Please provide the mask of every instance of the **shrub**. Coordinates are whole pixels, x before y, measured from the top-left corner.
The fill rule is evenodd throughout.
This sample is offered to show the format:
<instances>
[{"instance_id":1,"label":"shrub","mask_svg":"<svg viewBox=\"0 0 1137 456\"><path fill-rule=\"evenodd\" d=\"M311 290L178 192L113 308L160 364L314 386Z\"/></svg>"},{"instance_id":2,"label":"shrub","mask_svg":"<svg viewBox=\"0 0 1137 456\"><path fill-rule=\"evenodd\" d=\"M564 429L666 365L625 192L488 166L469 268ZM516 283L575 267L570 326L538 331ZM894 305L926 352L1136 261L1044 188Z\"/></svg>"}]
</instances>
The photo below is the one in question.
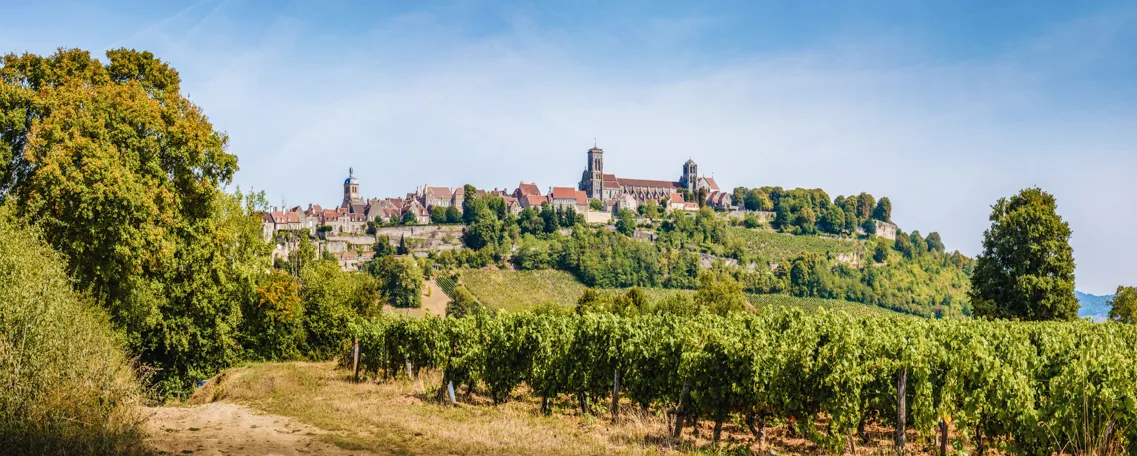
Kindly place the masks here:
<instances>
[{"instance_id":1,"label":"shrub","mask_svg":"<svg viewBox=\"0 0 1137 456\"><path fill-rule=\"evenodd\" d=\"M96 307L91 300L74 291L65 271L65 261L42 241L36 233L13 222L6 209L0 209L0 385L0 452L7 454L142 454L138 407L143 397L134 369L105 313Z\"/></svg>"}]
</instances>

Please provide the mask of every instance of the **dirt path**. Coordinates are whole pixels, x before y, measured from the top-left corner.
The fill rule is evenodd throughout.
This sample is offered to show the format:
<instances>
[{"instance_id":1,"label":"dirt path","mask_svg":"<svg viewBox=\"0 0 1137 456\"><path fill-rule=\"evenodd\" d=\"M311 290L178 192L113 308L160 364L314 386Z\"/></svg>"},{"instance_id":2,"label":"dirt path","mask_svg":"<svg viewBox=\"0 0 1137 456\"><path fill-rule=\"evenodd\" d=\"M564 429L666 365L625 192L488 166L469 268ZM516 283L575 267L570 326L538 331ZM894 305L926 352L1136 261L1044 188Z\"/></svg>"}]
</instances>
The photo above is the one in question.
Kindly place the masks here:
<instances>
[{"instance_id":1,"label":"dirt path","mask_svg":"<svg viewBox=\"0 0 1137 456\"><path fill-rule=\"evenodd\" d=\"M146 424L149 446L160 454L224 455L364 455L369 453L343 449L318 440L318 436L327 432L281 416L264 414L240 405L219 402L190 407L162 407L145 409L145 413L151 416Z\"/></svg>"}]
</instances>

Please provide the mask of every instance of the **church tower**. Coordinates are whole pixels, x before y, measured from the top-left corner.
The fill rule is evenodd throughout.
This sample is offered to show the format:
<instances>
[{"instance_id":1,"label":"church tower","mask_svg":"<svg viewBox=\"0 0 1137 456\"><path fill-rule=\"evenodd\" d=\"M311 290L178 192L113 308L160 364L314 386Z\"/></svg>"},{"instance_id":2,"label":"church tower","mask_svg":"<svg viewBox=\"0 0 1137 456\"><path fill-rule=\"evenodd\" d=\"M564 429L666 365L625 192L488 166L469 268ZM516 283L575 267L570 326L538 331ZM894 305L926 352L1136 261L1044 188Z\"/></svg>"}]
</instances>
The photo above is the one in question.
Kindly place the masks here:
<instances>
[{"instance_id":1,"label":"church tower","mask_svg":"<svg viewBox=\"0 0 1137 456\"><path fill-rule=\"evenodd\" d=\"M698 180L697 165L693 160L690 159L683 164L683 173L680 180L681 185L686 188L693 194L696 192Z\"/></svg>"},{"instance_id":2,"label":"church tower","mask_svg":"<svg viewBox=\"0 0 1137 456\"><path fill-rule=\"evenodd\" d=\"M585 191L590 199L599 199L603 200L603 150L595 146L587 152L588 164L581 181L581 190Z\"/></svg>"},{"instance_id":3,"label":"church tower","mask_svg":"<svg viewBox=\"0 0 1137 456\"><path fill-rule=\"evenodd\" d=\"M349 168L349 177L344 182L344 199L341 207L345 208L350 207L352 203L358 203L362 201L359 195L359 187L358 180L354 177L353 168Z\"/></svg>"}]
</instances>

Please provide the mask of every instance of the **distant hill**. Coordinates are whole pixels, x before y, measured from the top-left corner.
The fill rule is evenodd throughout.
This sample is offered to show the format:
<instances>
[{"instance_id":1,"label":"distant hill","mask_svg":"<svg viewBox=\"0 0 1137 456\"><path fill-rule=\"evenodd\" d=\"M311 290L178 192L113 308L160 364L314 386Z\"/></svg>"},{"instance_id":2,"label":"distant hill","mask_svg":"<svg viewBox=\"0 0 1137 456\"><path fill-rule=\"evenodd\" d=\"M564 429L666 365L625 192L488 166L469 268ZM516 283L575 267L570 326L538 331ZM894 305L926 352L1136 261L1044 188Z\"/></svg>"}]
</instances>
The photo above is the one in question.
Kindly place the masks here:
<instances>
[{"instance_id":1,"label":"distant hill","mask_svg":"<svg viewBox=\"0 0 1137 456\"><path fill-rule=\"evenodd\" d=\"M1079 291L1075 291L1076 296L1080 304L1080 308L1078 313L1079 317L1091 317L1096 321L1104 320L1107 316L1110 309L1109 300L1113 297L1112 295L1104 296L1099 296L1083 293Z\"/></svg>"}]
</instances>

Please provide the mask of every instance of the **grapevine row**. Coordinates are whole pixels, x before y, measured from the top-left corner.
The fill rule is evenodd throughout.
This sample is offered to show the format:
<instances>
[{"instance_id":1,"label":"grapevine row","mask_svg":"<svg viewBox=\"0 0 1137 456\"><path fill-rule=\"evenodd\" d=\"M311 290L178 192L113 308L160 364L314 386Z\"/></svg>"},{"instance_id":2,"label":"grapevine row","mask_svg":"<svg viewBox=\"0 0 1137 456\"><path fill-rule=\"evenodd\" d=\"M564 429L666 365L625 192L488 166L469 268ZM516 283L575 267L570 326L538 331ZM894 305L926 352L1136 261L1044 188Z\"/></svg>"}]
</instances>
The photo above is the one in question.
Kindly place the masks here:
<instances>
[{"instance_id":1,"label":"grapevine row","mask_svg":"<svg viewBox=\"0 0 1137 456\"><path fill-rule=\"evenodd\" d=\"M613 393L645 409L668 410L676 417L676 436L685 422L700 418L716 421L716 431L733 416L742 417L757 437L771 423L790 423L797 431L827 449L838 451L854 447L866 424L910 427L931 441L943 425L953 428L951 446L1001 450L1031 455L1090 451L1108 445L1137 455L1137 329L1119 324L1002 322L930 320L896 317L856 317L840 312L785 310L759 314L703 315L691 319L661 314L627 317L596 313L566 316L526 313L489 317L413 319L382 317L354 328L362 348L361 367L366 373L390 377L404 371L406 364L443 371L443 385L483 385L496 404L507 399L525 382L547 412L550 399L572 394L585 411L593 401L611 400ZM899 414L898 381L905 379L904 414Z\"/></svg>"}]
</instances>

